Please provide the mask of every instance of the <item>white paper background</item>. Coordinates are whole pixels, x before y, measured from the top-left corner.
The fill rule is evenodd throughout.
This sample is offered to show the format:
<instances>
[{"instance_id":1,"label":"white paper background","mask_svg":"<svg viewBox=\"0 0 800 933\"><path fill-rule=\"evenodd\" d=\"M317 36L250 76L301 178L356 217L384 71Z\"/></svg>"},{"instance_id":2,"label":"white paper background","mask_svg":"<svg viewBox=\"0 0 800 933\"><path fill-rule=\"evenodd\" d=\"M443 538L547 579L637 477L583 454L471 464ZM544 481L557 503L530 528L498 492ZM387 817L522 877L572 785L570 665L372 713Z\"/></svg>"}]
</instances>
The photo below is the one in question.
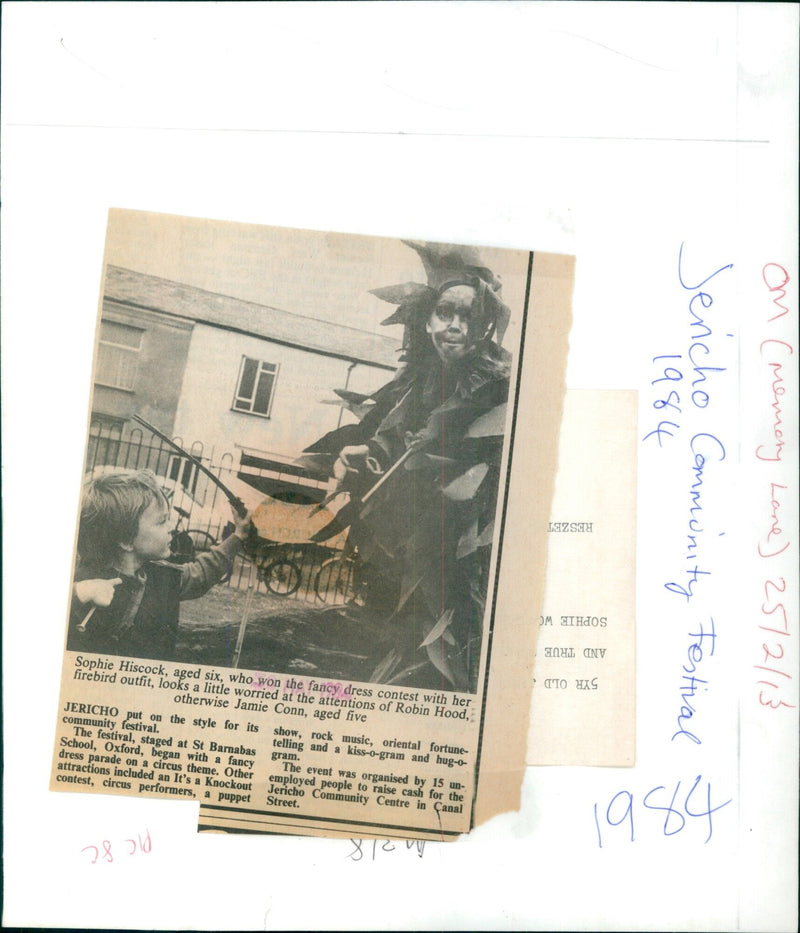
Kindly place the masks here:
<instances>
[{"instance_id":1,"label":"white paper background","mask_svg":"<svg viewBox=\"0 0 800 933\"><path fill-rule=\"evenodd\" d=\"M795 713L769 718L752 703L753 619L733 588L718 608L731 640L706 710L715 735L698 757L669 743L684 630L665 643L653 634L668 612L661 590L661 504L680 491L664 492L664 459L643 450L639 471L637 763L635 769L528 769L522 812L498 818L454 845L427 846L422 859L402 849L352 862L349 842L261 837L196 836L196 805L47 792L106 215L111 206L258 223L570 252L578 257L568 385L575 388L640 388L642 425L650 418L651 357L685 343L686 312L675 289L678 246L685 240L704 269L735 262L735 279L722 288L740 356L753 352L749 336L763 262L782 262L796 287L797 8L789 4L436 3L430 4L66 4L4 3L2 60L5 923L30 926L212 928L792 929L796 921L797 738ZM592 811L626 788L639 800L653 787L691 781L700 772L731 805L716 814L712 841L696 828L665 838L657 814L638 809L636 842L607 825L600 850ZM760 596L749 544L764 509L746 507L749 476L744 466L740 484L730 489L730 574L757 609ZM153 852L91 866L82 846L127 838L148 828ZM763 417L733 381L719 426L737 432L740 419ZM797 698L797 561L788 574L794 595L793 697ZM797 526L796 495L782 510L787 533ZM796 376L785 422L796 424ZM796 332L797 287L786 292ZM785 458L796 465L796 433Z\"/></svg>"}]
</instances>

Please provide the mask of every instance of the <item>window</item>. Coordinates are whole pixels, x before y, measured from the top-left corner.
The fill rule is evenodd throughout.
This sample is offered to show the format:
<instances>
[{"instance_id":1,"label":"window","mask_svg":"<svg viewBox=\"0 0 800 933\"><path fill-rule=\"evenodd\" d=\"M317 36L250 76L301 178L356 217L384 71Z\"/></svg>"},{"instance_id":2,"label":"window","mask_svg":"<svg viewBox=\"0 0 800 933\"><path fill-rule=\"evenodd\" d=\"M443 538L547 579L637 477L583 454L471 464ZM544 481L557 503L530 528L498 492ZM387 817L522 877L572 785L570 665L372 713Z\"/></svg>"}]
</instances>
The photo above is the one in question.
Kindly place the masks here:
<instances>
[{"instance_id":1,"label":"window","mask_svg":"<svg viewBox=\"0 0 800 933\"><path fill-rule=\"evenodd\" d=\"M197 485L199 472L196 465L187 459L182 457L173 455L170 458L167 475L172 480L180 483L181 485L190 495L194 495L197 489Z\"/></svg>"},{"instance_id":2,"label":"window","mask_svg":"<svg viewBox=\"0 0 800 933\"><path fill-rule=\"evenodd\" d=\"M96 372L96 382L103 385L128 391L133 391L141 342L144 330L108 320L102 320L100 324L100 338Z\"/></svg>"},{"instance_id":3,"label":"window","mask_svg":"<svg viewBox=\"0 0 800 933\"><path fill-rule=\"evenodd\" d=\"M233 410L259 415L265 417L269 417L278 367L277 365L246 357L243 357L240 369L237 388L232 406Z\"/></svg>"}]
</instances>

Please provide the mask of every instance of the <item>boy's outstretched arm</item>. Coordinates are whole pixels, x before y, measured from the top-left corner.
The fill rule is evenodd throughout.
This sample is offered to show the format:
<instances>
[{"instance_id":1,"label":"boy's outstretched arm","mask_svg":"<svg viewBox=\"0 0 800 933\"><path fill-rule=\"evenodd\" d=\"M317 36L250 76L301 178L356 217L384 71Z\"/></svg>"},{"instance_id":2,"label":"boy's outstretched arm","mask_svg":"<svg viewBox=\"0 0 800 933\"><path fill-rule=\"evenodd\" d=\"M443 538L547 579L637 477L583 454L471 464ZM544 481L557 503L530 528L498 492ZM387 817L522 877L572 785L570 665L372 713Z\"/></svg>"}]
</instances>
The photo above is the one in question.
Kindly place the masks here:
<instances>
[{"instance_id":1,"label":"boy's outstretched arm","mask_svg":"<svg viewBox=\"0 0 800 933\"><path fill-rule=\"evenodd\" d=\"M205 594L212 587L229 574L234 560L250 532L251 522L251 514L248 510L244 516L240 516L232 509L232 519L235 527L233 532L228 538L208 551L199 555L196 560L181 565L180 600L197 598Z\"/></svg>"}]
</instances>

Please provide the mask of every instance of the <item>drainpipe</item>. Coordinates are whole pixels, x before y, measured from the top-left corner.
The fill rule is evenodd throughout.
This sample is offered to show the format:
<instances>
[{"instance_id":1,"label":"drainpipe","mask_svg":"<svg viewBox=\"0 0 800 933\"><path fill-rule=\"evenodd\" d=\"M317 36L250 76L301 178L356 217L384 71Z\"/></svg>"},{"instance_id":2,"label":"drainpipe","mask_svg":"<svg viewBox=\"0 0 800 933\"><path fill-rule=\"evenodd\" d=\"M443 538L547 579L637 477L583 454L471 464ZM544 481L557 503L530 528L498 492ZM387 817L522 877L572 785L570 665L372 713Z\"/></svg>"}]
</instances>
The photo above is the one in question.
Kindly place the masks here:
<instances>
[{"instance_id":1,"label":"drainpipe","mask_svg":"<svg viewBox=\"0 0 800 933\"><path fill-rule=\"evenodd\" d=\"M349 387L349 384L352 371L359 364L354 361L348 366L345 384L344 388L346 391ZM340 411L337 425L337 429L341 427L342 417L343 417L344 405L340 406Z\"/></svg>"}]
</instances>

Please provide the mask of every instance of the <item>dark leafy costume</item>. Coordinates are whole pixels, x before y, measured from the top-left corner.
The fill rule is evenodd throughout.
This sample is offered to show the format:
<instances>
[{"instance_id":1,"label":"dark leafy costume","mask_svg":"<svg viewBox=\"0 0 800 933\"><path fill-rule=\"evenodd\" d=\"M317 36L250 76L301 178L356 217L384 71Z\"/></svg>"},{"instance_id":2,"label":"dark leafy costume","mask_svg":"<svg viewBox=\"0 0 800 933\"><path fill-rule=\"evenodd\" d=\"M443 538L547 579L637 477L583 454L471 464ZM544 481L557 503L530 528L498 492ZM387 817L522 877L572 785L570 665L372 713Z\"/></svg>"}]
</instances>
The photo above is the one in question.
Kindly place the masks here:
<instances>
[{"instance_id":1,"label":"dark leafy costume","mask_svg":"<svg viewBox=\"0 0 800 933\"><path fill-rule=\"evenodd\" d=\"M343 446L365 444L384 473L411 449L411 453L362 509L351 530L351 542L357 546L363 568L365 609L396 630L396 646L374 670L373 680L407 682L425 661L435 665L442 687L475 691L499 479L511 355L494 341L507 322L507 310L498 299L487 269L453 261L452 255L439 266L439 280L427 270L436 287L411 284L376 290L376 296L401 306L385 323L405 324L405 364L393 379L372 396L373 405L358 425L349 425L322 438L308 450L337 455ZM464 357L445 365L437 354L424 327L441 293L460 283L475 289L470 330L478 336ZM352 494L362 497L378 476L359 475Z\"/></svg>"}]
</instances>

